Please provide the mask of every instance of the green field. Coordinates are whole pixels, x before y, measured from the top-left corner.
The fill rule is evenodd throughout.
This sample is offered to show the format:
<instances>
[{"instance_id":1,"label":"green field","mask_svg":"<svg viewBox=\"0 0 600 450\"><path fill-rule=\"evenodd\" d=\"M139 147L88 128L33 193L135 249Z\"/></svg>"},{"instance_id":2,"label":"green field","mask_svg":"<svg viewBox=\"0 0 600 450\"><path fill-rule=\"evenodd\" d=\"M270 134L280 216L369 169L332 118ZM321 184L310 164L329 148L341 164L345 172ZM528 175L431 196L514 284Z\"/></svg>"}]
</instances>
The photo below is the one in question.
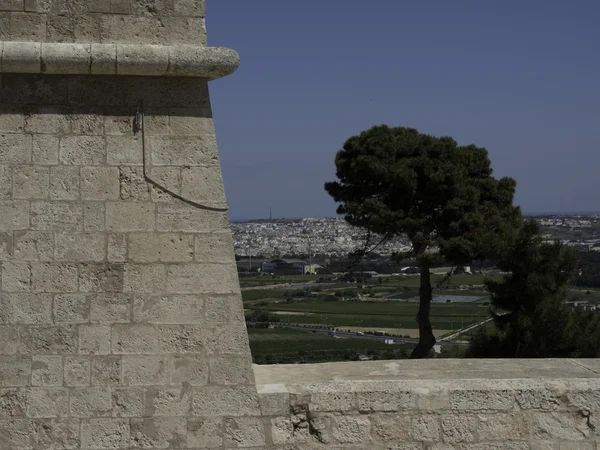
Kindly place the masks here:
<instances>
[{"instance_id":1,"label":"green field","mask_svg":"<svg viewBox=\"0 0 600 450\"><path fill-rule=\"evenodd\" d=\"M244 302L260 300L268 298L279 299L283 299L284 297L285 291L278 290L274 289L257 289L255 290L248 290L242 291L242 298Z\"/></svg>"},{"instance_id":2,"label":"green field","mask_svg":"<svg viewBox=\"0 0 600 450\"><path fill-rule=\"evenodd\" d=\"M396 276L370 280L371 284L362 287L351 283L339 283L327 285L318 283L298 289L261 289L243 290L242 295L247 311L262 310L269 313L270 321L301 324L316 324L339 328L348 327L414 330L418 327L415 319L419 306L417 302L402 301L418 297L419 276ZM488 315L488 306L484 300L472 303L433 303L431 310L431 320L434 330L456 330L485 319ZM485 291L478 285L483 283L484 276L479 275L456 275L443 284L444 289L434 289L434 295L442 294L461 295L485 295ZM444 276L431 276L434 287L443 280ZM351 300L359 293L372 301ZM457 289L466 285L479 287L462 290ZM294 280L303 280L311 277L296 276ZM263 279L270 277L257 277Z\"/></svg>"},{"instance_id":3,"label":"green field","mask_svg":"<svg viewBox=\"0 0 600 450\"><path fill-rule=\"evenodd\" d=\"M267 310L301 312L326 313L332 314L359 315L409 315L414 317L418 308L418 302L385 301L381 302L351 301L337 301L308 300L289 303L286 302L270 303L261 306L261 309ZM480 311L487 311L487 308L478 303L434 303L432 306L432 316L480 316ZM476 311L475 315L472 311Z\"/></svg>"},{"instance_id":4,"label":"green field","mask_svg":"<svg viewBox=\"0 0 600 450\"><path fill-rule=\"evenodd\" d=\"M377 341L362 339L336 339L330 336L320 335L301 331L286 329L261 329L249 328L250 345L254 363L265 364L300 362L323 362L355 359L358 354L367 354L379 359L388 359L405 357L415 345L386 345Z\"/></svg>"},{"instance_id":5,"label":"green field","mask_svg":"<svg viewBox=\"0 0 600 450\"><path fill-rule=\"evenodd\" d=\"M415 315L405 316L382 316L372 315L360 317L353 315L348 315L340 314L330 315L312 314L308 316L293 315L293 316L278 315L282 322L296 324L313 324L326 325L339 328L349 327L370 328L380 328L417 329L416 316L416 312ZM434 315L431 320L434 331L439 330L458 330L472 323L484 319L486 315L478 317L468 316L460 317L442 318Z\"/></svg>"},{"instance_id":6,"label":"green field","mask_svg":"<svg viewBox=\"0 0 600 450\"><path fill-rule=\"evenodd\" d=\"M256 276L248 277L244 276L240 277L240 283L241 287L256 287L269 285L284 284L308 283L315 282L320 279L325 280L333 277L329 275L320 276L318 275L296 275L274 276L264 275L266 276Z\"/></svg>"},{"instance_id":7,"label":"green field","mask_svg":"<svg viewBox=\"0 0 600 450\"><path fill-rule=\"evenodd\" d=\"M349 326L354 327L377 328L417 328L415 319L418 308L418 303L399 302L368 302L348 301L328 302L319 300L294 303L270 303L259 306L262 311L278 311L276 318L283 322L307 324L325 324L335 327ZM451 304L432 304L431 315L431 322L435 329L455 330L481 320L488 316L488 308L478 303L464 304L455 303ZM285 312L297 313L301 311L305 315L293 314L286 315Z\"/></svg>"}]
</instances>

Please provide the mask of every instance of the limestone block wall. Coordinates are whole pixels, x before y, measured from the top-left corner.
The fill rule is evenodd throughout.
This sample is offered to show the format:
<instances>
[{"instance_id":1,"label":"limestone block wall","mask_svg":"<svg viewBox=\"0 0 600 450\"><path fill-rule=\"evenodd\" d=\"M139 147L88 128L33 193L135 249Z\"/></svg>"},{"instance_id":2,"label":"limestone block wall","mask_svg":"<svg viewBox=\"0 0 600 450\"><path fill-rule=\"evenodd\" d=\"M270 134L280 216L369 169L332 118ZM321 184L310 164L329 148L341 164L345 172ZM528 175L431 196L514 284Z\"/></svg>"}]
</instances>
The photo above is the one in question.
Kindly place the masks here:
<instances>
[{"instance_id":1,"label":"limestone block wall","mask_svg":"<svg viewBox=\"0 0 600 450\"><path fill-rule=\"evenodd\" d=\"M48 42L170 44L206 45L205 11L205 0L0 0L0 40Z\"/></svg>"},{"instance_id":2,"label":"limestone block wall","mask_svg":"<svg viewBox=\"0 0 600 450\"><path fill-rule=\"evenodd\" d=\"M222 448L239 446L240 428L262 426L248 345L215 137L206 81L185 78L50 76L2 74L0 90L0 449ZM139 101L143 101L147 172L153 183L144 180L142 134L133 135L132 124ZM197 202L217 210L207 210L188 203Z\"/></svg>"},{"instance_id":3,"label":"limestone block wall","mask_svg":"<svg viewBox=\"0 0 600 450\"><path fill-rule=\"evenodd\" d=\"M517 362L507 361L450 361L439 360L426 362L405 361L362 363L339 363L302 366L255 366L264 423L270 448L280 450L328 449L333 450L594 450L600 449L600 367L597 360L580 362L550 360Z\"/></svg>"}]
</instances>

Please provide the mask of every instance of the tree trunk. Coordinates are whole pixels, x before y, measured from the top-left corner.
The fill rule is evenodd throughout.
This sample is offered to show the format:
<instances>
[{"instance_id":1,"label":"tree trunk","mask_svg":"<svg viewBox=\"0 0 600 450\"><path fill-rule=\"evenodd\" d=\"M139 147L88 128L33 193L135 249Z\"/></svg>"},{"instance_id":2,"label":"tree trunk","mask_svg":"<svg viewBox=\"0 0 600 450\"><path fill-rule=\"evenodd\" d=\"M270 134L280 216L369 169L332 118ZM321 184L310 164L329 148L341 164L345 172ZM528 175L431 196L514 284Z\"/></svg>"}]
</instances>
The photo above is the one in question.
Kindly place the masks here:
<instances>
[{"instance_id":1,"label":"tree trunk","mask_svg":"<svg viewBox=\"0 0 600 450\"><path fill-rule=\"evenodd\" d=\"M432 328L430 320L430 313L432 297L432 292L430 272L428 263L424 261L419 261L420 273L420 279L419 296L420 300L419 309L417 316L417 321L419 328L419 342L410 355L411 359L425 358L436 343L436 340L432 332Z\"/></svg>"}]
</instances>

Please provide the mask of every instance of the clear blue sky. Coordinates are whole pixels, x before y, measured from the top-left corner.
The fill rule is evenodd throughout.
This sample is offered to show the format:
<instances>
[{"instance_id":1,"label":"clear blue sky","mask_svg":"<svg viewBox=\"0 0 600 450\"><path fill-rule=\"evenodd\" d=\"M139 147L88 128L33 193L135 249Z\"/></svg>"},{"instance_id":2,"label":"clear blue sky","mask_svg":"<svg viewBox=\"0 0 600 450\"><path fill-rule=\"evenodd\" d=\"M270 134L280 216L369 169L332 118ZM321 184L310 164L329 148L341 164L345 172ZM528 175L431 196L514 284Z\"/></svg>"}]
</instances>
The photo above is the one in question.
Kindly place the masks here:
<instances>
[{"instance_id":1,"label":"clear blue sky","mask_svg":"<svg viewBox=\"0 0 600 450\"><path fill-rule=\"evenodd\" d=\"M377 124L413 127L428 134L453 136L460 144L474 144L488 148L495 176L511 176L518 181L516 201L526 212L560 211L600 211L600 0L504 0L500 1L462 0L409 1L405 0L208 0L207 23L210 45L230 47L240 52L242 63L237 72L210 85L227 198L232 219L268 217L270 206L275 217L318 217L335 215L335 205L323 189L324 182L335 179L334 155L348 137Z\"/></svg>"}]
</instances>

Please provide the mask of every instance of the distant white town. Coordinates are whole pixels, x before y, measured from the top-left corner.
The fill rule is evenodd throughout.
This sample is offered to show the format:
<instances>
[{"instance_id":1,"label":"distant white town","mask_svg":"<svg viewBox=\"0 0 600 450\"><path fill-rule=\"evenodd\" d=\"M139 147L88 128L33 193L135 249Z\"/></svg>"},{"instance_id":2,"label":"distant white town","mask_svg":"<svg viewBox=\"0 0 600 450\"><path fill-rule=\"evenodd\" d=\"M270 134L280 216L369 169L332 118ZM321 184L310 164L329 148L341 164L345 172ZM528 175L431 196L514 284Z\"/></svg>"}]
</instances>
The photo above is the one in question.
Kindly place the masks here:
<instances>
[{"instance_id":1,"label":"distant white town","mask_svg":"<svg viewBox=\"0 0 600 450\"><path fill-rule=\"evenodd\" d=\"M304 218L302 219L270 219L231 223L236 254L241 256L262 257L282 257L286 255L306 255L343 256L365 246L365 230L350 226L342 218ZM549 215L537 217L547 240L560 240L568 245L600 251L600 215ZM406 238L399 238L376 248L373 253L386 255L411 249ZM377 239L373 238L373 245L377 244Z\"/></svg>"},{"instance_id":2,"label":"distant white town","mask_svg":"<svg viewBox=\"0 0 600 450\"><path fill-rule=\"evenodd\" d=\"M234 238L236 254L246 256L281 257L285 255L310 255L343 256L365 245L366 234L364 230L349 225L341 218L305 218L303 219L284 219L264 220L245 222L233 222L231 226ZM407 239L400 238L380 246L374 252L381 254L387 254L410 250ZM373 239L373 246L377 245L377 239Z\"/></svg>"}]
</instances>

